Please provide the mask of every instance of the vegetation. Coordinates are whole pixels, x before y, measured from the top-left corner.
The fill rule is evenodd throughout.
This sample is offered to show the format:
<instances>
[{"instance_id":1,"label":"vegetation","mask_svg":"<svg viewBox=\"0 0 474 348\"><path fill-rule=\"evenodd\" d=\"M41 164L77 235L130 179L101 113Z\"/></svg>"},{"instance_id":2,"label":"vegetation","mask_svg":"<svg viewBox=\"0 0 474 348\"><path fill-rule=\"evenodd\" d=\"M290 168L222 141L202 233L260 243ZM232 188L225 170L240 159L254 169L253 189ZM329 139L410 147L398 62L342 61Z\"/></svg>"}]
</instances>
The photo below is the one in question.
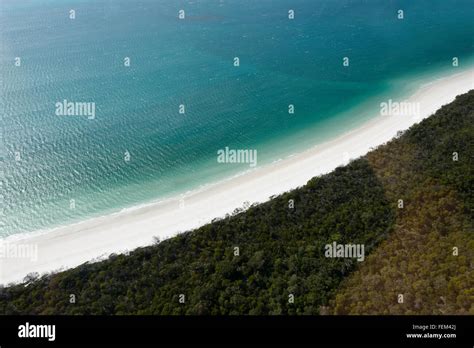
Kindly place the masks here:
<instances>
[{"instance_id":1,"label":"vegetation","mask_svg":"<svg viewBox=\"0 0 474 348\"><path fill-rule=\"evenodd\" d=\"M106 261L89 264L22 284L0 289L0 313L9 314L306 314L349 313L353 314L404 313L437 314L474 313L474 258L473 217L474 91L470 91L389 143L329 174L311 180L303 187L281 195L268 202L149 247L138 249L128 255L114 255ZM364 244L367 257L363 263L350 258L325 258L324 246L333 242ZM453 161L453 151L458 153L458 161ZM453 255L453 247L458 247L459 255ZM403 303L398 302L398 294L403 294ZM71 294L75 294L75 303L71 303Z\"/></svg>"},{"instance_id":2,"label":"vegetation","mask_svg":"<svg viewBox=\"0 0 474 348\"><path fill-rule=\"evenodd\" d=\"M385 190L386 197L392 202L404 199L404 209L398 209L394 232L366 260L363 266L346 280L332 304L332 313L341 314L474 314L474 231L473 227L474 207L474 91L470 91L439 111L433 116L412 129L400 139L367 155L367 159ZM403 294L403 303L398 303L398 295Z\"/></svg>"}]
</instances>

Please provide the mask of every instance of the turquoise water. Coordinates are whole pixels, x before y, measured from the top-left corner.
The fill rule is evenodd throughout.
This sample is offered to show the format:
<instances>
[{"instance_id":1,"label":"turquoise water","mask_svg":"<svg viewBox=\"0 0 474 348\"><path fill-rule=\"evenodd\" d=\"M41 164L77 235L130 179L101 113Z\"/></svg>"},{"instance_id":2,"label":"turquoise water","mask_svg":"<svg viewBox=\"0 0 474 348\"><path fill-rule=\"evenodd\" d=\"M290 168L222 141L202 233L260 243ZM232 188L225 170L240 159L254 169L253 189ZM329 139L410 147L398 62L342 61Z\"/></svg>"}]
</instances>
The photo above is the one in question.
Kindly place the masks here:
<instances>
[{"instance_id":1,"label":"turquoise water","mask_svg":"<svg viewBox=\"0 0 474 348\"><path fill-rule=\"evenodd\" d=\"M472 1L414 1L266 0L178 1L168 0L24 1L2 0L0 4L1 64L2 183L3 215L0 237L74 222L176 194L248 169L248 165L217 164L216 151L227 146L236 149L258 149L258 165L266 164L300 149L328 139L362 121L368 115L346 112L378 96L402 95L414 89L419 77L440 74L450 70L452 56L460 57L460 69L473 59L474 9ZM96 116L92 121L83 116L56 116L54 103L65 100L96 103ZM179 9L186 10L186 20L177 20ZM288 9L295 9L295 20L287 19ZM404 9L405 19L397 20L397 9ZM351 66L343 68L341 59L347 55ZM288 115L288 104L295 104L295 115ZM240 67L233 67L233 57L240 57ZM69 9L76 10L76 19L69 19ZM130 57L131 67L124 67L124 57ZM178 113L180 103L185 105L185 115ZM21 57L21 66L15 66L15 57ZM127 150L131 161L123 160ZM71 198L76 206L71 210Z\"/></svg>"}]
</instances>

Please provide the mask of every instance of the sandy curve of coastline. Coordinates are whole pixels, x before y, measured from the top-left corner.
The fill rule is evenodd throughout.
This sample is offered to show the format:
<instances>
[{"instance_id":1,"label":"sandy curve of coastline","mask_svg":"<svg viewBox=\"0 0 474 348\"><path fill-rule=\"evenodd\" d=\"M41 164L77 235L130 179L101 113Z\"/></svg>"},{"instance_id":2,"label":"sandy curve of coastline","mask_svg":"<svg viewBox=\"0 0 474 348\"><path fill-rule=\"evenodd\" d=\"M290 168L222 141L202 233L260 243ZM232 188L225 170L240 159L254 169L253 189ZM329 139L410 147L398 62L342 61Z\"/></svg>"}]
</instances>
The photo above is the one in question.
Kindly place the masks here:
<instances>
[{"instance_id":1,"label":"sandy curve of coastline","mask_svg":"<svg viewBox=\"0 0 474 348\"><path fill-rule=\"evenodd\" d=\"M262 202L268 200L270 196L281 193L305 184L312 177L329 172L345 162L348 153L350 158L356 158L365 154L373 148L390 140L401 130L405 130L425 117L429 116L442 106L454 100L456 96L474 88L474 68L436 81L422 87L406 101L420 103L421 114L419 118L399 116L379 116L369 121L364 125L335 139L288 158L186 195L184 199L184 206L180 206L180 197L102 217L55 229L47 233L26 235L21 238L8 238L0 241L4 246L13 247L26 244L37 247L38 254L37 261L26 258L0 258L0 284L20 281L30 272L44 273L74 267L87 261L103 258L112 253L126 252L141 246L151 245L154 235L163 239L200 226L217 217L221 217L248 202Z\"/></svg>"}]
</instances>

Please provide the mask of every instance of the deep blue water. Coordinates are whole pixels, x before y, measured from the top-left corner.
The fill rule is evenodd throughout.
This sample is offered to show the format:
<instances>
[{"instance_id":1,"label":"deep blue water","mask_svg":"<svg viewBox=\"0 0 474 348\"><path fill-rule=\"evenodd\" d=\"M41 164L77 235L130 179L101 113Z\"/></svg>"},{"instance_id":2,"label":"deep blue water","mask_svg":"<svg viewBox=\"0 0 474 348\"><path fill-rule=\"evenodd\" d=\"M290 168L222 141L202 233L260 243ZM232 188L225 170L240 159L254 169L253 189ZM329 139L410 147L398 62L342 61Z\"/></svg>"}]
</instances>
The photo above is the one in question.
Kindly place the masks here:
<instances>
[{"instance_id":1,"label":"deep blue water","mask_svg":"<svg viewBox=\"0 0 474 348\"><path fill-rule=\"evenodd\" d=\"M451 57L459 57L461 69L473 57L474 11L473 1L417 1L268 0L176 1L170 0L22 1L2 0L0 7L1 48L0 55L1 91L3 224L0 236L48 228L111 212L185 191L247 169L248 165L223 165L216 162L216 151L225 147L258 150L258 164L263 165L299 149L332 137L368 116L357 113L337 118L341 114L379 95L400 95L414 88L420 76L429 76L452 69ZM93 121L83 116L57 116L54 103L64 100L95 103L96 113ZM180 8L186 11L185 21L177 19ZM295 9L295 20L288 20L288 9ZM342 67L342 57L350 58L350 67ZM295 115L288 114L288 104L295 104ZM404 10L404 20L396 19L399 8ZM233 66L233 57L240 57L240 67ZM76 10L76 19L69 19L70 9ZM130 67L124 67L124 57L130 57ZM185 114L179 114L179 104L185 104ZM21 57L21 66L15 66L15 57ZM130 154L130 161L124 161L126 151Z\"/></svg>"}]
</instances>

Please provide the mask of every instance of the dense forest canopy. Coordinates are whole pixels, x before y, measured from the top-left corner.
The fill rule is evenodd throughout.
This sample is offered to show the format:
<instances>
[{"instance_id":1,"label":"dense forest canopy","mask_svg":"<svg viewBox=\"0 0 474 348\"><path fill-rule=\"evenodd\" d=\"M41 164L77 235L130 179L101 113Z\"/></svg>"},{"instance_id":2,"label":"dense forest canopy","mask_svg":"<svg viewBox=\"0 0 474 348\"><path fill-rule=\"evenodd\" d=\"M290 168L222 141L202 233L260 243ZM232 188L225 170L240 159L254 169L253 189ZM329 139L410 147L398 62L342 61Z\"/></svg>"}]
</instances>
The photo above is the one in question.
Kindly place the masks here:
<instances>
[{"instance_id":1,"label":"dense forest canopy","mask_svg":"<svg viewBox=\"0 0 474 348\"><path fill-rule=\"evenodd\" d=\"M397 138L332 173L311 179L305 186L280 195L269 201L202 227L148 247L135 250L128 255L113 255L106 261L82 265L76 268L17 285L0 289L0 313L5 314L333 314L474 314L474 196L474 91L470 91ZM325 246L334 242L341 244L364 244L366 257L361 263L354 258L329 258L325 256Z\"/></svg>"}]
</instances>

